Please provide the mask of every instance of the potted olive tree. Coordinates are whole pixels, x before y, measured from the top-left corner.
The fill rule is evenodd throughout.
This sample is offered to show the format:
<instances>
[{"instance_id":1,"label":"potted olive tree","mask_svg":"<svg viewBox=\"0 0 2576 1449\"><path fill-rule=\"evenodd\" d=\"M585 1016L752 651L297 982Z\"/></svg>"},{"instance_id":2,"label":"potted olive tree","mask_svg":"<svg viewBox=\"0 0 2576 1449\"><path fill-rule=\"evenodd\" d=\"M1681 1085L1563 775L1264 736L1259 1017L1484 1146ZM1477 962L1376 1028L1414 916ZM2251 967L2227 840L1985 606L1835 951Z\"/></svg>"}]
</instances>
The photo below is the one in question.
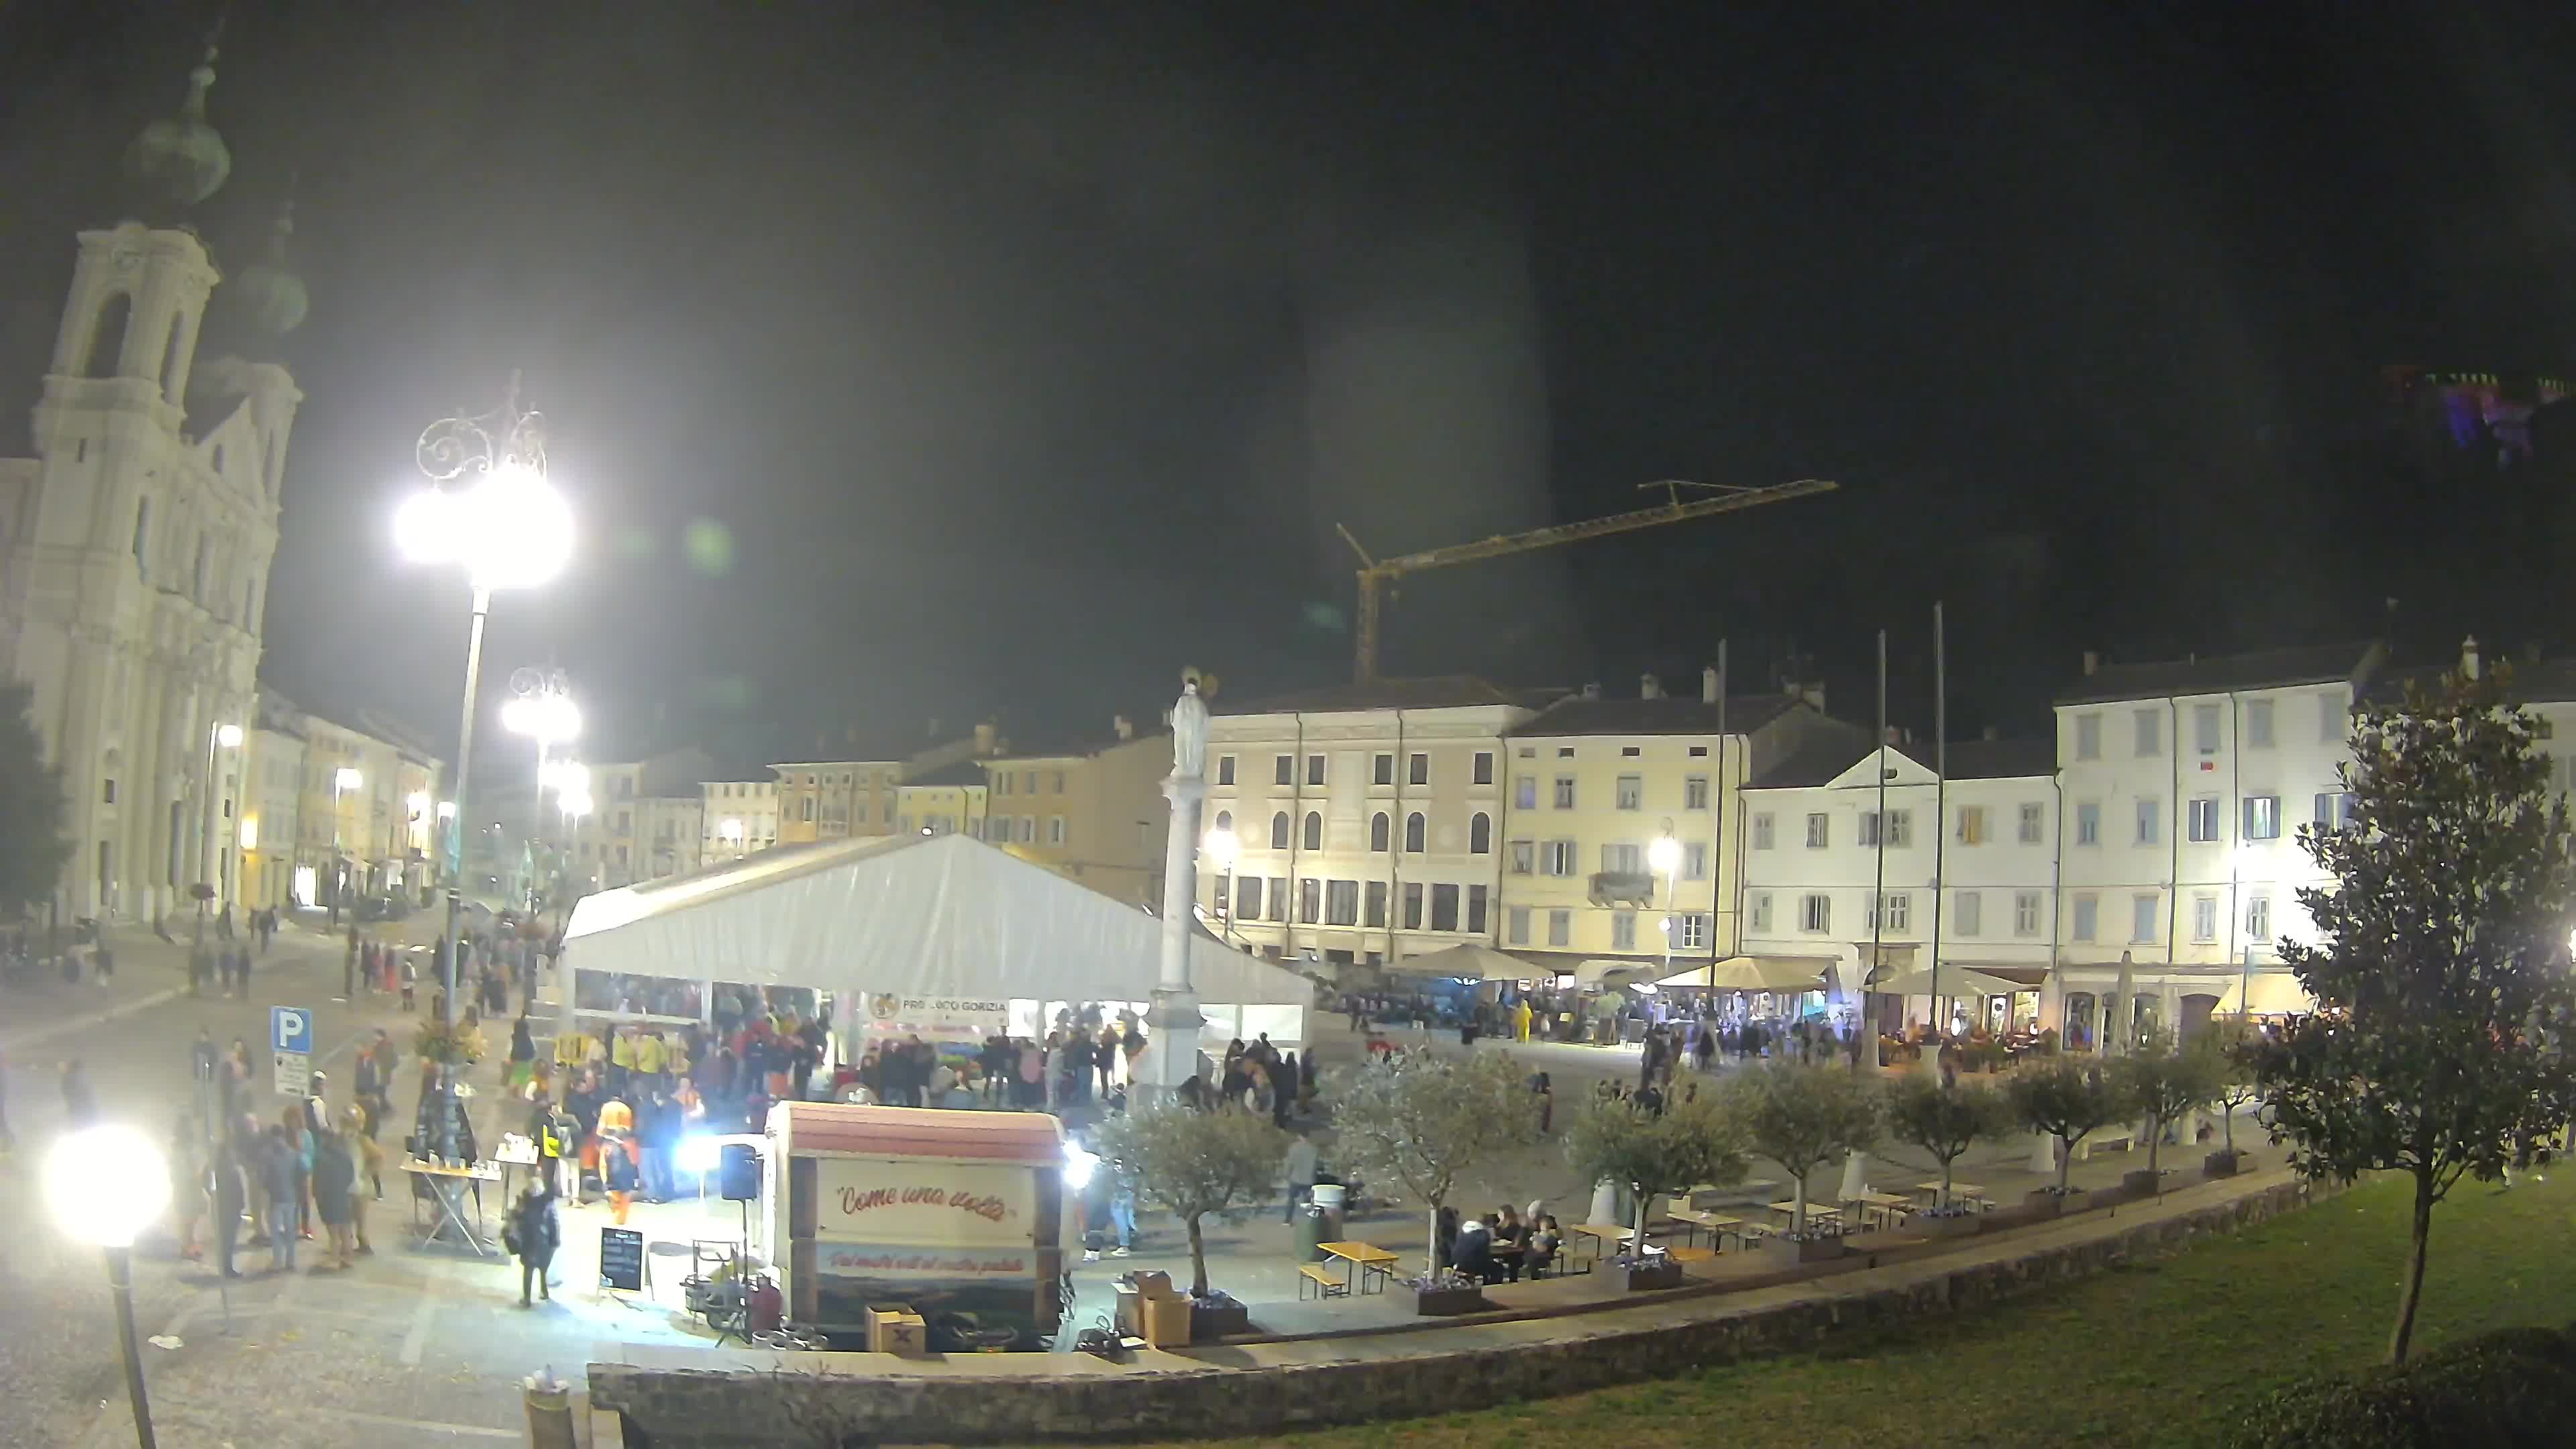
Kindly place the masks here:
<instances>
[{"instance_id":1,"label":"potted olive tree","mask_svg":"<svg viewBox=\"0 0 2576 1449\"><path fill-rule=\"evenodd\" d=\"M1414 1051L1372 1061L1337 1077L1331 1103L1336 1161L1367 1178L1398 1183L1422 1204L1426 1213L1426 1255L1423 1273L1405 1281L1416 1293L1455 1293L1464 1285L1439 1270L1438 1217L1463 1173L1480 1159L1536 1141L1539 1099L1525 1085L1519 1069L1503 1053L1481 1053L1452 1059ZM1422 1312L1457 1311L1435 1307L1436 1300L1416 1304Z\"/></svg>"},{"instance_id":2,"label":"potted olive tree","mask_svg":"<svg viewBox=\"0 0 2576 1449\"><path fill-rule=\"evenodd\" d=\"M1656 1196L1680 1193L1700 1184L1727 1185L1743 1178L1746 1162L1741 1132L1712 1094L1707 1098L1676 1102L1657 1114L1640 1109L1632 1099L1596 1098L1582 1108L1569 1124L1565 1139L1566 1158L1584 1181L1626 1184L1635 1203L1630 1246L1620 1257L1631 1291L1681 1286L1681 1264L1666 1253L1648 1253L1644 1237L1650 1205Z\"/></svg>"},{"instance_id":3,"label":"potted olive tree","mask_svg":"<svg viewBox=\"0 0 2576 1449\"><path fill-rule=\"evenodd\" d=\"M2170 1127L2215 1098L2219 1087L2214 1060L2208 1052L2181 1046L2160 1034L2150 1034L2140 1042L2135 1052L2114 1062L2114 1085L2128 1100L2129 1109L2146 1118L2148 1163L2144 1169L2123 1174L2124 1191L2149 1195L2161 1191L2160 1148L2163 1135Z\"/></svg>"},{"instance_id":4,"label":"potted olive tree","mask_svg":"<svg viewBox=\"0 0 2576 1449\"><path fill-rule=\"evenodd\" d=\"M1247 1210L1275 1199L1290 1136L1259 1114L1227 1111L1202 1113L1172 1102L1109 1118L1097 1131L1102 1158L1132 1164L1140 1197L1149 1205L1172 1212L1184 1222L1191 1252L1192 1338L1209 1340L1249 1329L1248 1311L1239 1299L1210 1288L1201 1226L1206 1216Z\"/></svg>"},{"instance_id":5,"label":"potted olive tree","mask_svg":"<svg viewBox=\"0 0 2576 1449\"><path fill-rule=\"evenodd\" d=\"M1778 1162L1792 1180L1792 1229L1786 1236L1802 1261L1839 1257L1843 1250L1840 1227L1810 1228L1805 1179L1828 1162L1872 1147L1880 1133L1881 1100L1874 1084L1843 1068L1774 1061L1740 1070L1726 1085L1723 1101L1753 1154Z\"/></svg>"},{"instance_id":6,"label":"potted olive tree","mask_svg":"<svg viewBox=\"0 0 2576 1449\"><path fill-rule=\"evenodd\" d=\"M2019 1123L2056 1140L2058 1180L2052 1187L2037 1189L2025 1196L2025 1205L2042 1217L2056 1217L2074 1191L2069 1184L2074 1145L2092 1132L2129 1114L2125 1095L2098 1062L2082 1062L2061 1055L2024 1068L2010 1079L2006 1094Z\"/></svg>"},{"instance_id":7,"label":"potted olive tree","mask_svg":"<svg viewBox=\"0 0 2576 1449\"><path fill-rule=\"evenodd\" d=\"M1961 1207L1953 1201L1951 1187L1956 1161L1978 1142L2002 1138L2018 1124L2003 1094L1989 1087L1946 1084L1929 1075L1914 1072L1898 1079L1889 1087L1886 1114L1889 1136L1924 1150L1940 1164L1940 1197L1931 1209L1913 1214L1908 1225L1935 1236L1965 1236L1978 1230L1976 1209Z\"/></svg>"},{"instance_id":8,"label":"potted olive tree","mask_svg":"<svg viewBox=\"0 0 2576 1449\"><path fill-rule=\"evenodd\" d=\"M2204 1174L2211 1178L2231 1177L2241 1169L2242 1156L2233 1141L2233 1118L2240 1109L2256 1100L2258 1089L2252 1053L2257 1036L2246 1019L2240 1017L2212 1022L2209 1030L2194 1044L2209 1055L2214 1088L2210 1103L2221 1113L2222 1146L2204 1159Z\"/></svg>"}]
</instances>

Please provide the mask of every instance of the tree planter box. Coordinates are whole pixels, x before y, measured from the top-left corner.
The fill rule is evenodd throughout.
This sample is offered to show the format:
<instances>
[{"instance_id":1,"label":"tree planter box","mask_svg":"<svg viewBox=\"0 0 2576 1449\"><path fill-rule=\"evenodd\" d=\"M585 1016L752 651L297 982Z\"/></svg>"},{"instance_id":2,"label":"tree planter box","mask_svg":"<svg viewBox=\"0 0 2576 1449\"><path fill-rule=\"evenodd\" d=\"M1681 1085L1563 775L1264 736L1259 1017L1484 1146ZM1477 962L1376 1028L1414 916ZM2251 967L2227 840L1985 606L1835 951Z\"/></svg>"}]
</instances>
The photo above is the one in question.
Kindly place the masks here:
<instances>
[{"instance_id":1,"label":"tree planter box","mask_svg":"<svg viewBox=\"0 0 2576 1449\"><path fill-rule=\"evenodd\" d=\"M2141 1169L2124 1172L2121 1181L2123 1191L2134 1196L2153 1196L2161 1193L2161 1172L2157 1170Z\"/></svg>"},{"instance_id":2,"label":"tree planter box","mask_svg":"<svg viewBox=\"0 0 2576 1449\"><path fill-rule=\"evenodd\" d=\"M1666 1256L1649 1265L1629 1267L1626 1271L1626 1285L1629 1291L1647 1291L1682 1287L1684 1276L1681 1263Z\"/></svg>"},{"instance_id":3,"label":"tree planter box","mask_svg":"<svg viewBox=\"0 0 2576 1449\"><path fill-rule=\"evenodd\" d=\"M2042 1220L2055 1218L2061 1215L2070 1199L2061 1197L2050 1189L2039 1189L2026 1193L2023 1204L2025 1210L2032 1218Z\"/></svg>"},{"instance_id":4,"label":"tree planter box","mask_svg":"<svg viewBox=\"0 0 2576 1449\"><path fill-rule=\"evenodd\" d=\"M1451 1316L1482 1311L1487 1305L1478 1286L1472 1285L1460 1288L1428 1290L1406 1288L1415 1300L1415 1311L1418 1316Z\"/></svg>"},{"instance_id":5,"label":"tree planter box","mask_svg":"<svg viewBox=\"0 0 2576 1449\"><path fill-rule=\"evenodd\" d=\"M1229 1336L1251 1332L1248 1305L1228 1295L1222 1295L1214 1299L1194 1301L1191 1322L1190 1340L1194 1343L1213 1343Z\"/></svg>"},{"instance_id":6,"label":"tree planter box","mask_svg":"<svg viewBox=\"0 0 2576 1449\"><path fill-rule=\"evenodd\" d=\"M2204 1161L2204 1175L2210 1178L2227 1178L2237 1174L2241 1166L2241 1154L2233 1150L2221 1149L2207 1155Z\"/></svg>"},{"instance_id":7,"label":"tree planter box","mask_svg":"<svg viewBox=\"0 0 2576 1449\"><path fill-rule=\"evenodd\" d=\"M1807 1240L1794 1244L1798 1261L1802 1263L1830 1261L1836 1260L1846 1255L1846 1243L1841 1237L1827 1237Z\"/></svg>"},{"instance_id":8,"label":"tree planter box","mask_svg":"<svg viewBox=\"0 0 2576 1449\"><path fill-rule=\"evenodd\" d=\"M1907 1220L1907 1228L1933 1238L1951 1238L1971 1236L1979 1231L1980 1221L1977 1215L1966 1215L1943 1217L1917 1215Z\"/></svg>"}]
</instances>

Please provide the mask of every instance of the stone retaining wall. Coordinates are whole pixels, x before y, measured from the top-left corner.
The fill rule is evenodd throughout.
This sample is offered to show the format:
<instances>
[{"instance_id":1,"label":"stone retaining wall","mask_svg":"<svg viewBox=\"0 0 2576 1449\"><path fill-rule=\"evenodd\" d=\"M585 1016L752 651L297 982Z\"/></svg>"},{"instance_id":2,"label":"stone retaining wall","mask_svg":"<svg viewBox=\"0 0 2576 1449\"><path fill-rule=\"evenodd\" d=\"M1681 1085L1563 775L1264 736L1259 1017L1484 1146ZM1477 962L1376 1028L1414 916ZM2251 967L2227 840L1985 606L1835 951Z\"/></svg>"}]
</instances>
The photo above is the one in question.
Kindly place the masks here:
<instances>
[{"instance_id":1,"label":"stone retaining wall","mask_svg":"<svg viewBox=\"0 0 2576 1449\"><path fill-rule=\"evenodd\" d=\"M1567 1393L1661 1377L1748 1358L1813 1349L1836 1335L1919 1323L1930 1315L1983 1307L2047 1285L2080 1279L2129 1259L2167 1254L2209 1234L2232 1231L2309 1204L2318 1190L2288 1181L2201 1208L2109 1226L2109 1232L1999 1256L1969 1254L1877 1271L1890 1281L1861 1285L1842 1278L1797 1301L1729 1306L1727 1299L1671 1303L1669 1319L1644 1303L1599 1316L1550 1319L1551 1338L1441 1351L1430 1348L1326 1363L1264 1362L1261 1348L1201 1350L1174 1368L1051 1362L1045 1372L980 1371L905 1366L890 1374L885 1358L853 1355L782 1355L783 1371L681 1368L600 1362L587 1366L592 1404L621 1413L628 1449L710 1449L747 1444L1014 1443L1054 1440L1212 1437L1477 1409L1528 1396L1534 1386Z\"/></svg>"}]
</instances>

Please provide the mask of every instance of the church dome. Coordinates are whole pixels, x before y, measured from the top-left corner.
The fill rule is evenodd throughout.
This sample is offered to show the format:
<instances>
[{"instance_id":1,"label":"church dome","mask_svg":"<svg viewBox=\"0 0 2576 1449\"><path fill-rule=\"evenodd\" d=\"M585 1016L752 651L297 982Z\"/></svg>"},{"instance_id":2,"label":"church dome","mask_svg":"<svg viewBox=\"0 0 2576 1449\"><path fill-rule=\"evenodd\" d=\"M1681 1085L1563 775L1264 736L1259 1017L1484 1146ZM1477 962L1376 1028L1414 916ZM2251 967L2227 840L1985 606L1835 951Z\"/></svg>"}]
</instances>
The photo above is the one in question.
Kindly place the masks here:
<instances>
[{"instance_id":1,"label":"church dome","mask_svg":"<svg viewBox=\"0 0 2576 1449\"><path fill-rule=\"evenodd\" d=\"M242 319L274 339L294 330L305 318L310 303L306 285L290 264L286 251L293 229L293 201L287 201L273 225L268 252L223 287Z\"/></svg>"},{"instance_id":2,"label":"church dome","mask_svg":"<svg viewBox=\"0 0 2576 1449\"><path fill-rule=\"evenodd\" d=\"M213 65L217 52L210 46L201 62L191 73L188 97L177 116L152 120L131 142L124 155L124 174L146 204L184 209L203 201L219 189L230 172L231 158L227 145L206 118L206 96L216 78Z\"/></svg>"}]
</instances>

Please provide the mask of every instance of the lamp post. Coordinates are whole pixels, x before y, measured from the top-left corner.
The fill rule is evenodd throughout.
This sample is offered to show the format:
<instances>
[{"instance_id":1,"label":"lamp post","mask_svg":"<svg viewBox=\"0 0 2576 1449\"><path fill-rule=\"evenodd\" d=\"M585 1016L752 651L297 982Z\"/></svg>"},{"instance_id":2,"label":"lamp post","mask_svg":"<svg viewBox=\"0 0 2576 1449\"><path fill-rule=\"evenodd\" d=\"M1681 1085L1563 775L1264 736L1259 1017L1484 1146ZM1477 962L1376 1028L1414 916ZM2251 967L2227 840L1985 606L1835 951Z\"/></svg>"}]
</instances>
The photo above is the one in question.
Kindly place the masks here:
<instances>
[{"instance_id":1,"label":"lamp post","mask_svg":"<svg viewBox=\"0 0 2576 1449\"><path fill-rule=\"evenodd\" d=\"M1233 941L1232 922L1234 911L1235 870L1240 851L1239 837L1230 826L1222 826L1209 830L1201 843L1203 852L1217 869L1223 872L1226 880L1226 895L1225 908L1221 915L1222 928L1229 943Z\"/></svg>"},{"instance_id":2,"label":"lamp post","mask_svg":"<svg viewBox=\"0 0 2576 1449\"><path fill-rule=\"evenodd\" d=\"M537 788L532 795L528 903L533 910L536 872L535 848L542 840L543 792L546 784L549 748L578 737L582 716L570 697L568 681L563 671L542 671L525 667L513 673L510 683L515 697L502 710L501 721L505 729L534 740L537 752Z\"/></svg>"},{"instance_id":3,"label":"lamp post","mask_svg":"<svg viewBox=\"0 0 2576 1449\"><path fill-rule=\"evenodd\" d=\"M360 788L363 782L362 773L353 767L337 768L333 777L333 806L332 819L333 861L332 894L329 919L332 926L337 928L348 876L341 824L343 811L342 796Z\"/></svg>"},{"instance_id":4,"label":"lamp post","mask_svg":"<svg viewBox=\"0 0 2576 1449\"><path fill-rule=\"evenodd\" d=\"M138 1343L131 1292L131 1245L139 1232L160 1218L170 1198L169 1170L159 1146L145 1133L119 1122L76 1129L58 1138L48 1155L44 1177L45 1194L58 1226L66 1235L101 1248L115 1302L127 1385L140 1449L156 1449Z\"/></svg>"},{"instance_id":5,"label":"lamp post","mask_svg":"<svg viewBox=\"0 0 2576 1449\"><path fill-rule=\"evenodd\" d=\"M588 790L586 769L566 761L563 778L572 782L558 789L558 806L565 819L565 834L568 840L578 834L581 820L591 812L594 802ZM565 886L557 891L558 916L556 935L559 941L566 923L572 892L567 869ZM564 986L568 993L571 984L567 981Z\"/></svg>"},{"instance_id":6,"label":"lamp post","mask_svg":"<svg viewBox=\"0 0 2576 1449\"><path fill-rule=\"evenodd\" d=\"M569 558L574 527L569 508L547 480L542 418L518 407L518 378L515 373L501 407L485 415L444 417L425 428L416 445L416 464L432 485L405 502L396 519L397 542L414 562L461 565L470 584L470 615L453 798L466 804L484 630L495 590L532 588L556 576ZM452 834L441 979L443 1031L453 1034L457 1005L457 963L461 953L463 846L461 828ZM438 1073L436 1122L441 1157L453 1157L453 1067L445 1064Z\"/></svg>"},{"instance_id":7,"label":"lamp post","mask_svg":"<svg viewBox=\"0 0 2576 1449\"><path fill-rule=\"evenodd\" d=\"M1672 912L1677 909L1677 873L1682 855L1681 846L1671 833L1671 822L1667 819L1663 833L1649 845L1647 855L1650 870L1665 877L1667 908L1663 931L1665 942L1662 965L1668 975L1673 931Z\"/></svg>"}]
</instances>

